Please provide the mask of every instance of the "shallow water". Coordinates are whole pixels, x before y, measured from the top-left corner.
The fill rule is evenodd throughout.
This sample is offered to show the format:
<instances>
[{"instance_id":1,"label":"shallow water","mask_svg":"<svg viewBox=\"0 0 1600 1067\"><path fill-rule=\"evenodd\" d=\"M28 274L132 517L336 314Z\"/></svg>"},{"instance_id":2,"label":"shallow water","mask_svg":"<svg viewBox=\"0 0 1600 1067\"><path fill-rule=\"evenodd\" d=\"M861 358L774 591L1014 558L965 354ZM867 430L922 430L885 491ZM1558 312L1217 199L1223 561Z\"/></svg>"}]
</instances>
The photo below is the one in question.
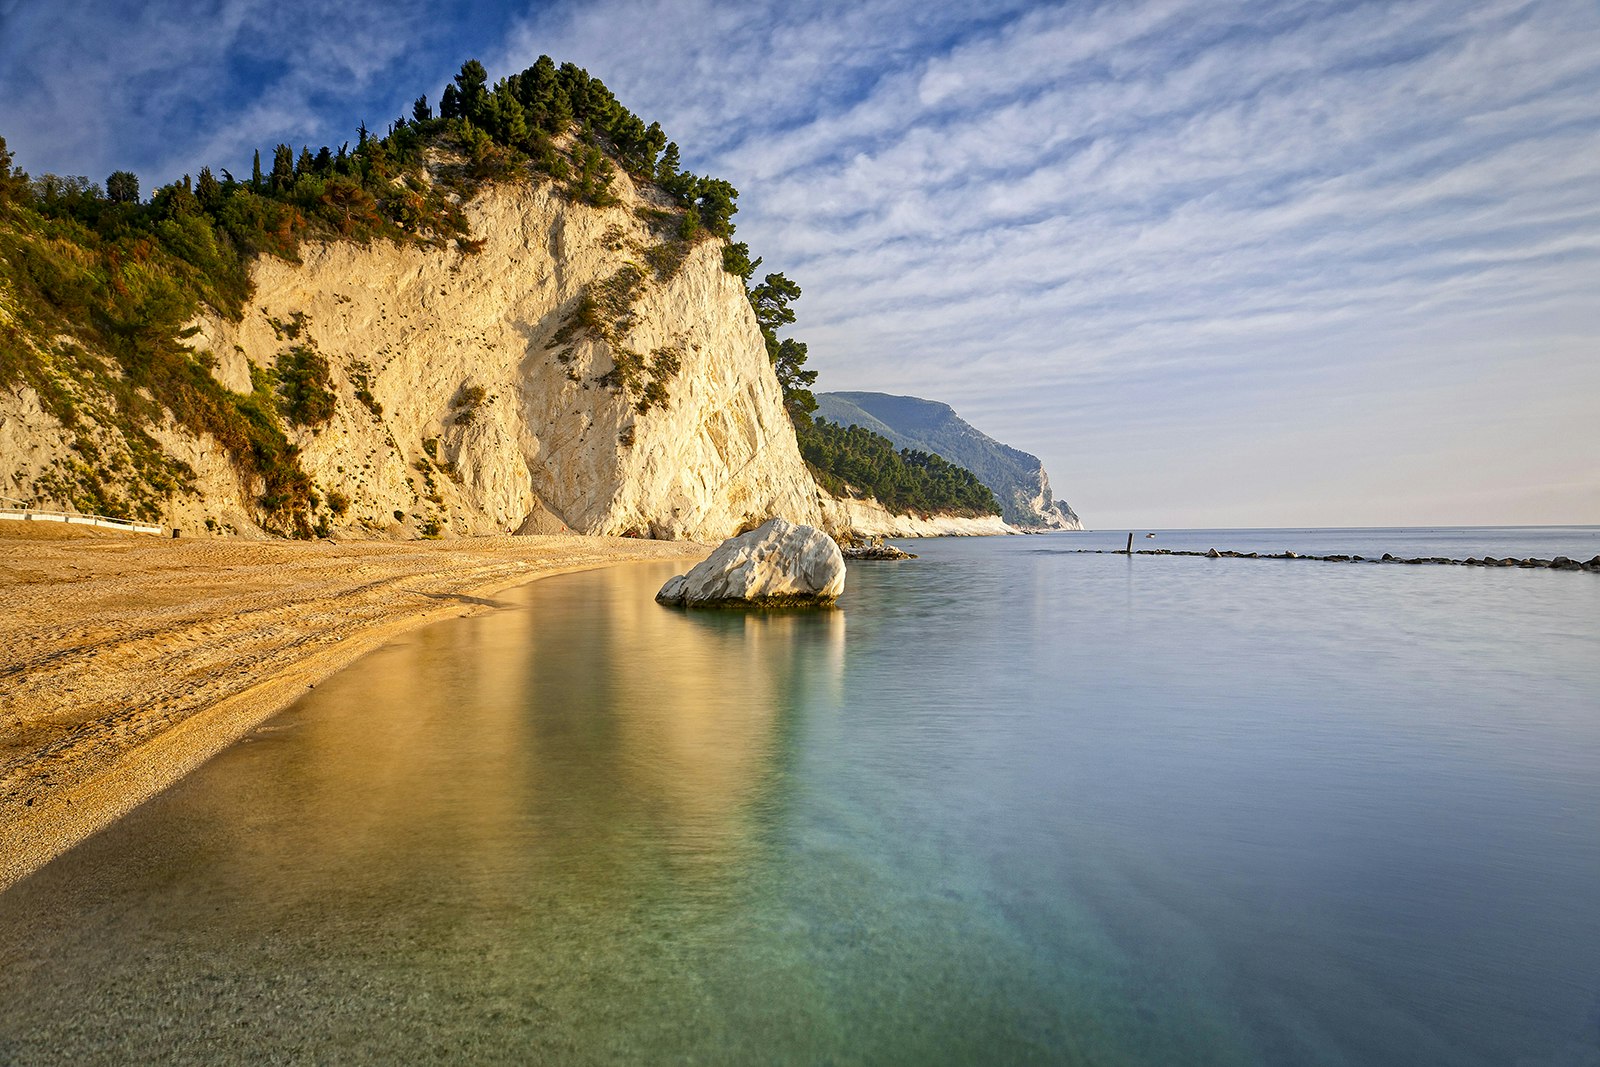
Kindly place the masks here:
<instances>
[{"instance_id":1,"label":"shallow water","mask_svg":"<svg viewBox=\"0 0 1600 1067\"><path fill-rule=\"evenodd\" d=\"M736 613L684 614L650 600L671 569L654 564L552 578L509 593L504 611L432 626L360 662L157 800L0 897L0 1061L1600 1064L1600 575L1073 554L1108 535L933 541L904 564L855 564L841 611L752 617ZM1258 531L1200 547L1359 552L1417 533L1356 532L1364 548ZM1471 553L1578 556L1579 547L1513 548L1510 533Z\"/></svg>"}]
</instances>

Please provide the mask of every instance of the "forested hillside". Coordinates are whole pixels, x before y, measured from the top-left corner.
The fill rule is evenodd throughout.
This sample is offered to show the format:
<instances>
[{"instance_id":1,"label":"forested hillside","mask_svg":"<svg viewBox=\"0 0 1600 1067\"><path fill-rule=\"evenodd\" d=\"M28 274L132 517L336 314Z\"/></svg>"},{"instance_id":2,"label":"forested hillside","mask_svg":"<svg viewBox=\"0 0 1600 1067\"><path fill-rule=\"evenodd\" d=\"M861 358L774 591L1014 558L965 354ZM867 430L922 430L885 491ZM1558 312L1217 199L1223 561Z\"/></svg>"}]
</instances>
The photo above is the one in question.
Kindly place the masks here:
<instances>
[{"instance_id":1,"label":"forested hillside","mask_svg":"<svg viewBox=\"0 0 1600 1067\"><path fill-rule=\"evenodd\" d=\"M972 472L995 494L1007 523L1030 529L1081 529L1078 516L1066 502L1054 498L1049 479L1038 457L997 441L965 421L947 404L915 397L869 392L820 393L818 413L841 425L862 427L882 435L899 448L931 452Z\"/></svg>"},{"instance_id":2,"label":"forested hillside","mask_svg":"<svg viewBox=\"0 0 1600 1067\"><path fill-rule=\"evenodd\" d=\"M462 208L489 183L547 182L575 205L616 206L618 170L663 194L634 210L653 236L638 265L626 265L578 304L562 341L588 334L607 341L617 366L601 383L634 399L641 413L668 400L677 354L633 352L623 341L646 278L670 279L698 243L719 241L723 269L742 279L798 437L821 484L875 496L892 509L993 513L994 502L966 472L925 454L809 420L815 405L805 343L779 333L793 324L800 287L779 271L756 276L762 261L734 238L738 191L725 180L683 171L678 146L619 103L605 85L578 67L542 57L532 67L492 84L478 61L466 62L434 107L424 95L380 135L360 126L352 143L317 148L281 144L255 155L248 177L207 166L144 197L132 172L116 171L102 185L82 176L26 175L0 141L0 388L28 387L74 439L72 455L25 488L28 494L91 512L153 521L174 494L195 493L195 470L158 444L151 429L169 423L214 438L256 497L263 528L299 537L325 531L346 503L306 475L295 439L329 419L333 396L328 362L294 314L272 324L287 351L271 365L252 369L249 391L232 391L219 383L214 358L183 343L202 308L237 321L251 295L251 263L261 255L298 263L304 241L387 241L470 258L483 244L470 231ZM358 381L356 395L378 415L381 407ZM111 438L88 431L111 426Z\"/></svg>"},{"instance_id":3,"label":"forested hillside","mask_svg":"<svg viewBox=\"0 0 1600 1067\"><path fill-rule=\"evenodd\" d=\"M623 107L597 78L543 56L532 68L490 86L482 64L470 60L443 94L437 115L423 96L380 137L361 127L354 143L314 150L279 144L244 178L206 167L141 199L137 176L119 170L101 185L81 176L26 175L0 140L0 387L27 385L69 430L92 423L117 427L127 453L104 456L88 434L78 436L78 459L33 490L80 509L131 518L154 519L165 496L189 489L194 472L159 449L147 430L168 415L192 433L210 433L231 454L243 477L256 483L271 527L303 537L313 532L317 495L284 431L290 425L314 425L326 408L327 366L311 345L274 371L264 371L250 393L232 393L217 383L204 359L183 345L181 333L203 305L235 319L250 294L250 262L261 254L297 260L302 241L386 239L473 254L478 244L466 230L461 205L488 181L552 181L575 203L613 205L616 167L667 192L673 207L654 209L649 221L658 238L647 256L650 270L669 275L699 241L731 238L738 193L728 182L681 171L677 146ZM643 402L660 401L663 387L622 353L618 376L636 380ZM754 269L745 245L726 244L723 266L748 280ZM625 318L628 308L581 307L577 328L606 329L606 310ZM297 323L285 321L284 337L295 340Z\"/></svg>"},{"instance_id":4,"label":"forested hillside","mask_svg":"<svg viewBox=\"0 0 1600 1067\"><path fill-rule=\"evenodd\" d=\"M844 427L820 418L806 418L795 423L801 452L821 485L836 496L872 496L891 510L899 512L974 515L999 514L1001 509L993 494L972 473L928 452L906 449L897 450L887 438L857 426Z\"/></svg>"}]
</instances>

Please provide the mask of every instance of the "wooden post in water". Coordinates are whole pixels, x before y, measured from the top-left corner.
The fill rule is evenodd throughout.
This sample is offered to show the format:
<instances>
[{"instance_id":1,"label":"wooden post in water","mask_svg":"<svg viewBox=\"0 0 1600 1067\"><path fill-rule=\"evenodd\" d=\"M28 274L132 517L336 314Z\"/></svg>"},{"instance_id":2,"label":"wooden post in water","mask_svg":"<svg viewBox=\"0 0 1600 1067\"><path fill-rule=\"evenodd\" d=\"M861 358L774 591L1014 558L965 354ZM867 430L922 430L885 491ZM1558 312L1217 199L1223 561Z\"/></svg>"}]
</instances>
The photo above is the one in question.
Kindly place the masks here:
<instances>
[{"instance_id":1,"label":"wooden post in water","mask_svg":"<svg viewBox=\"0 0 1600 1067\"><path fill-rule=\"evenodd\" d=\"M1132 550L1133 533L1131 531L1128 535L1127 544L1125 554L1128 554L1131 558Z\"/></svg>"}]
</instances>

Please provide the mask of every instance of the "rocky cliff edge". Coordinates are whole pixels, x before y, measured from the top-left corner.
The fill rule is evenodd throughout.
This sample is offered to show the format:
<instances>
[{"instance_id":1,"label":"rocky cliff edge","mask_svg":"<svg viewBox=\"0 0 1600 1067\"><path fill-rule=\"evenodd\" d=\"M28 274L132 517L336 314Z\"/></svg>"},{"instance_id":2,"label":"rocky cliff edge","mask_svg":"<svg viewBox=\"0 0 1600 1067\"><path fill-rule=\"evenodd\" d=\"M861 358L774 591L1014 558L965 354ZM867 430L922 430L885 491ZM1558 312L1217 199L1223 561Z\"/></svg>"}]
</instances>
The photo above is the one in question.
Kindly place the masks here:
<instances>
[{"instance_id":1,"label":"rocky cliff edge","mask_svg":"<svg viewBox=\"0 0 1600 1067\"><path fill-rule=\"evenodd\" d=\"M779 514L799 523L820 524L820 495L799 455L743 284L721 268L721 241L674 247L652 229L655 190L617 175L618 205L601 209L570 203L549 183L492 185L465 206L477 251L445 251L380 242L307 243L297 264L265 256L253 264L254 296L239 322L203 315L187 343L214 358L214 376L240 394L297 352L318 352L327 362L332 412L320 426L284 427L316 489L323 530L365 536L445 536L500 532L553 532L717 539ZM161 448L195 469L193 491L173 493L164 506L166 523L193 532L261 533L260 488L246 483L215 440L189 435L170 420L150 431ZM24 388L0 395L0 438L19 437L0 459L0 482L48 507L47 494L29 490L74 456L66 433Z\"/></svg>"}]
</instances>

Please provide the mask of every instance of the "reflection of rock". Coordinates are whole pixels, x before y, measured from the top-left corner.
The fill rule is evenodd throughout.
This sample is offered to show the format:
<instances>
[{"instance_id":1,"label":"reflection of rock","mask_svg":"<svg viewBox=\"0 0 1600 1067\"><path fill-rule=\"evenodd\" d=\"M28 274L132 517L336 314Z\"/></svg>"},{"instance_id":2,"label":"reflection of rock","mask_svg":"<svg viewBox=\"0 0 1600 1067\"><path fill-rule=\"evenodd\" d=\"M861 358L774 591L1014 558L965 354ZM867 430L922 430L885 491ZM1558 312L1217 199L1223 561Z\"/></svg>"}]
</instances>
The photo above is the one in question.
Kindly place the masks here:
<instances>
[{"instance_id":1,"label":"reflection of rock","mask_svg":"<svg viewBox=\"0 0 1600 1067\"><path fill-rule=\"evenodd\" d=\"M844 559L837 544L826 533L809 526L798 526L778 517L754 530L726 540L710 556L687 573L670 579L656 595L659 602L683 606L716 606L751 603L771 606L832 603L843 591L845 572Z\"/></svg>"}]
</instances>

